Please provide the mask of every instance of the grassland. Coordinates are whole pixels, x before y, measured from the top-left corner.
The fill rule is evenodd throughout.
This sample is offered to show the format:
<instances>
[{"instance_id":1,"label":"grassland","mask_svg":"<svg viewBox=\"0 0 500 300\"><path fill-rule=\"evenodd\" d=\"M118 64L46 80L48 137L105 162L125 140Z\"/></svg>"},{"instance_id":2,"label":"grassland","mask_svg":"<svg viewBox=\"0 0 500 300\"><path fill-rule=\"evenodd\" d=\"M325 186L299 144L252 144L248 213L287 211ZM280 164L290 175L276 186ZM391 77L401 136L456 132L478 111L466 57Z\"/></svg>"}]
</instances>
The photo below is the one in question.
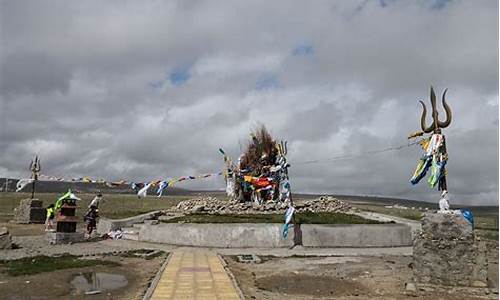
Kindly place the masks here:
<instances>
[{"instance_id":1,"label":"grassland","mask_svg":"<svg viewBox=\"0 0 500 300\"><path fill-rule=\"evenodd\" d=\"M111 266L119 266L120 264L116 262L105 260L84 260L72 255L62 255L64 256L56 257L40 256L23 258L14 260L0 261L0 266L8 275L13 276L29 275L58 270L74 268L80 268L90 266L102 265Z\"/></svg>"},{"instance_id":2,"label":"grassland","mask_svg":"<svg viewBox=\"0 0 500 300\"><path fill-rule=\"evenodd\" d=\"M192 214L164 221L167 223L176 223L180 222L191 223L284 223L284 218L283 214L246 214L242 215L238 214L226 214L222 215L214 214ZM304 224L378 224L381 222L365 219L359 216L340 213L308 213L297 213L295 216L297 223Z\"/></svg>"},{"instance_id":3,"label":"grassland","mask_svg":"<svg viewBox=\"0 0 500 300\"><path fill-rule=\"evenodd\" d=\"M422 216L422 212L416 209L411 209L387 208L383 206L379 205L367 204L354 204L354 208L355 207L361 210L379 213L408 219L415 220L420 220Z\"/></svg>"},{"instance_id":4,"label":"grassland","mask_svg":"<svg viewBox=\"0 0 500 300\"><path fill-rule=\"evenodd\" d=\"M156 210L167 209L179 203L180 201L192 198L192 196L164 196L160 198L154 196L138 199L136 195L128 194L104 194L104 199L99 208L99 213L101 217L116 218L122 218ZM29 193L0 193L0 220L5 222L13 218L13 209L18 206L21 199L31 198ZM77 202L78 206L77 215L82 217L95 194L78 194L77 196L83 200ZM62 194L56 193L40 193L35 195L35 198L43 201L44 207L56 201Z\"/></svg>"},{"instance_id":5,"label":"grassland","mask_svg":"<svg viewBox=\"0 0 500 300\"><path fill-rule=\"evenodd\" d=\"M420 203L413 201L401 201L401 203L396 199L384 199L379 202L375 201L367 201L362 197L357 198L351 197L343 200L350 202L355 208L362 210L374 212L419 221L425 212L424 208L435 210L437 209L437 204L427 203ZM490 240L499 240L499 222L498 207L483 207L477 206L475 207L463 207L471 210L474 216L475 228L475 232L479 237ZM393 206L394 204L405 205L407 209L397 208L389 208L385 206ZM462 207L452 207L452 209L458 209Z\"/></svg>"}]
</instances>

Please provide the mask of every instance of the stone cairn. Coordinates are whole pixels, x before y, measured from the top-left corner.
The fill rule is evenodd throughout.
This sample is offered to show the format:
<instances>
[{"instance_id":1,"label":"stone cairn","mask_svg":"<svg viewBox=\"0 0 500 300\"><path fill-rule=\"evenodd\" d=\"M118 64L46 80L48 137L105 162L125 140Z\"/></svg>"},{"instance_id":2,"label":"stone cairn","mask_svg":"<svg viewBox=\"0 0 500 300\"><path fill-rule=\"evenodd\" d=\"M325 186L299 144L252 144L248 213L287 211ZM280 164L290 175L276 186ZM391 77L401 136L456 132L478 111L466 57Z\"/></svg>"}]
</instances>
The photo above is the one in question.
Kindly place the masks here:
<instances>
[{"instance_id":1,"label":"stone cairn","mask_svg":"<svg viewBox=\"0 0 500 300\"><path fill-rule=\"evenodd\" d=\"M413 268L415 280L417 284L433 284L451 286L476 287L487 287L487 264L486 247L484 243L476 239L474 233L472 225L460 214L426 213L422 219L422 232L415 238L413 249Z\"/></svg>"},{"instance_id":2,"label":"stone cairn","mask_svg":"<svg viewBox=\"0 0 500 300\"><path fill-rule=\"evenodd\" d=\"M176 207L174 207L168 210L168 212L177 213L183 213L187 214L192 213L223 214L267 214L284 213L288 207L281 202L268 201L261 205L249 202L244 203L224 201L213 197L200 197L180 202ZM297 212L311 212L315 213L324 212L346 212L351 209L351 205L345 202L330 196L324 196L314 199L299 201L295 201L295 207Z\"/></svg>"},{"instance_id":3,"label":"stone cairn","mask_svg":"<svg viewBox=\"0 0 500 300\"><path fill-rule=\"evenodd\" d=\"M20 201L19 206L14 209L14 215L13 222L16 223L28 224L29 223L44 223L46 216L46 210L43 206L43 201L36 199L24 199Z\"/></svg>"}]
</instances>

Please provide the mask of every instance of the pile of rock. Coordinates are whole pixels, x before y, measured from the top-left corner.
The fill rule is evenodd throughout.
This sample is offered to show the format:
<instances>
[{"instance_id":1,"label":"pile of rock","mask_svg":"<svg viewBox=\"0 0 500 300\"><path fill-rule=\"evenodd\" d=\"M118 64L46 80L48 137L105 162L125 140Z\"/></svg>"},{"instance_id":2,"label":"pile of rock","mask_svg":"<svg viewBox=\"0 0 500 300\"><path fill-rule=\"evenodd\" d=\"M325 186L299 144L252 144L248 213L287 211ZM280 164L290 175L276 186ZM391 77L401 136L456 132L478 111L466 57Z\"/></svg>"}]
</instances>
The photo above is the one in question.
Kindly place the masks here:
<instances>
[{"instance_id":1,"label":"pile of rock","mask_svg":"<svg viewBox=\"0 0 500 300\"><path fill-rule=\"evenodd\" d=\"M424 283L437 284L451 286L462 286L487 287L487 264L485 244L475 238L474 232L471 224L459 213L455 214L427 213L422 217L422 231L420 235L415 238L413 250L413 263L415 279L417 283Z\"/></svg>"},{"instance_id":2,"label":"pile of rock","mask_svg":"<svg viewBox=\"0 0 500 300\"><path fill-rule=\"evenodd\" d=\"M352 209L351 204L330 196L322 196L318 198L296 203L295 207L298 212L316 212L314 213L323 212L346 212Z\"/></svg>"},{"instance_id":3,"label":"pile of rock","mask_svg":"<svg viewBox=\"0 0 500 300\"><path fill-rule=\"evenodd\" d=\"M281 202L268 201L260 205L248 202L246 203L232 202L220 200L214 197L200 197L183 201L176 206L170 209L169 212L184 213L197 213L220 214L250 214L254 213L259 214L266 213L270 214L275 213L284 213L288 206ZM298 212L346 212L352 207L347 203L335 198L327 196L323 196L316 199L312 199L303 201L297 201L294 205Z\"/></svg>"},{"instance_id":4,"label":"pile of rock","mask_svg":"<svg viewBox=\"0 0 500 300\"><path fill-rule=\"evenodd\" d=\"M169 212L186 213L197 213L220 214L238 214L261 213L269 213L276 212L277 208L280 210L277 203L272 202L261 205L257 205L252 203L240 203L220 200L214 197L200 197L183 201L175 207L168 210ZM280 209L284 211L286 207Z\"/></svg>"}]
</instances>

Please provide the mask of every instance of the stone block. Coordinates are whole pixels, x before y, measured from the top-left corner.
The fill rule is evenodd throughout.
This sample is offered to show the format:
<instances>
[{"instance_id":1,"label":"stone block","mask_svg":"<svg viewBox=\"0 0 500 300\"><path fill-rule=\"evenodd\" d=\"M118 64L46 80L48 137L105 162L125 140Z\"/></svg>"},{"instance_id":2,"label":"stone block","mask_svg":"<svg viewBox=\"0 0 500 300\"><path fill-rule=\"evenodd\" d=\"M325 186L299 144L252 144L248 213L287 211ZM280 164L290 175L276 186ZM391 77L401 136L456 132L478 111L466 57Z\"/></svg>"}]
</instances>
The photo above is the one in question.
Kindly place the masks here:
<instances>
[{"instance_id":1,"label":"stone block","mask_svg":"<svg viewBox=\"0 0 500 300\"><path fill-rule=\"evenodd\" d=\"M73 232L69 233L57 232L47 232L46 234L46 238L50 245L51 244L63 244L80 242L84 240L84 233L82 232Z\"/></svg>"},{"instance_id":2,"label":"stone block","mask_svg":"<svg viewBox=\"0 0 500 300\"><path fill-rule=\"evenodd\" d=\"M14 209L14 217L13 222L26 224L31 223L44 223L46 216L46 210L43 206L43 201L36 199L24 199L20 202L19 206Z\"/></svg>"},{"instance_id":3,"label":"stone block","mask_svg":"<svg viewBox=\"0 0 500 300\"><path fill-rule=\"evenodd\" d=\"M429 213L424 215L421 221L422 225L422 234L425 235L427 239L438 240L442 239L449 240L456 239L465 240L469 240L473 238L473 229L471 224L460 214L456 214L452 213L448 214L440 213Z\"/></svg>"},{"instance_id":4,"label":"stone block","mask_svg":"<svg viewBox=\"0 0 500 300\"><path fill-rule=\"evenodd\" d=\"M487 284L487 260L485 244L475 239L474 233L471 225L462 215L454 214L428 213L422 219L422 233L415 240L413 250L413 263L415 280L420 283L427 283L454 286L478 286L481 282Z\"/></svg>"},{"instance_id":5,"label":"stone block","mask_svg":"<svg viewBox=\"0 0 500 300\"><path fill-rule=\"evenodd\" d=\"M155 225L159 224L159 221L157 220L144 220L144 224L149 225Z\"/></svg>"},{"instance_id":6,"label":"stone block","mask_svg":"<svg viewBox=\"0 0 500 300\"><path fill-rule=\"evenodd\" d=\"M10 249L12 248L12 244L11 237L7 228L5 227L0 227L0 249Z\"/></svg>"}]
</instances>

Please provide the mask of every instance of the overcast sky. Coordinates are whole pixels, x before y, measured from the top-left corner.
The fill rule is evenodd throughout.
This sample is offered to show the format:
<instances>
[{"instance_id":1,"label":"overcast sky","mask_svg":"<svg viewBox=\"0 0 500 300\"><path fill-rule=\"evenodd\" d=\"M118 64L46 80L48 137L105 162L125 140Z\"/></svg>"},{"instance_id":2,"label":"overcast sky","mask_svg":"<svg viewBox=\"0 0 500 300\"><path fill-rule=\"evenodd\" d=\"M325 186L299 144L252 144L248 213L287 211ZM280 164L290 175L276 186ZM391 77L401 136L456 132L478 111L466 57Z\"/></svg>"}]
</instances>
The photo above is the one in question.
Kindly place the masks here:
<instances>
[{"instance_id":1,"label":"overcast sky","mask_svg":"<svg viewBox=\"0 0 500 300\"><path fill-rule=\"evenodd\" d=\"M0 6L0 176L23 178L30 176L27 167L35 152L42 157L43 174L68 177L88 176L139 181L220 171L224 164L217 148L223 148L235 159L248 139L250 129L264 123L275 137L288 140L292 190L298 192L389 196L431 201L439 200L439 191L429 189L424 179L417 187L408 183L422 151L416 146L399 151L317 164L300 164L305 161L359 153L406 144L406 135L420 129L421 100L429 103L430 84L434 85L438 98L447 87L447 100L454 114L451 126L445 130L449 153L448 184L453 203L478 204L498 204L498 42L498 1L390 1L201 1L38 1L2 0ZM178 187L212 189L224 187L223 178L179 183Z\"/></svg>"}]
</instances>

